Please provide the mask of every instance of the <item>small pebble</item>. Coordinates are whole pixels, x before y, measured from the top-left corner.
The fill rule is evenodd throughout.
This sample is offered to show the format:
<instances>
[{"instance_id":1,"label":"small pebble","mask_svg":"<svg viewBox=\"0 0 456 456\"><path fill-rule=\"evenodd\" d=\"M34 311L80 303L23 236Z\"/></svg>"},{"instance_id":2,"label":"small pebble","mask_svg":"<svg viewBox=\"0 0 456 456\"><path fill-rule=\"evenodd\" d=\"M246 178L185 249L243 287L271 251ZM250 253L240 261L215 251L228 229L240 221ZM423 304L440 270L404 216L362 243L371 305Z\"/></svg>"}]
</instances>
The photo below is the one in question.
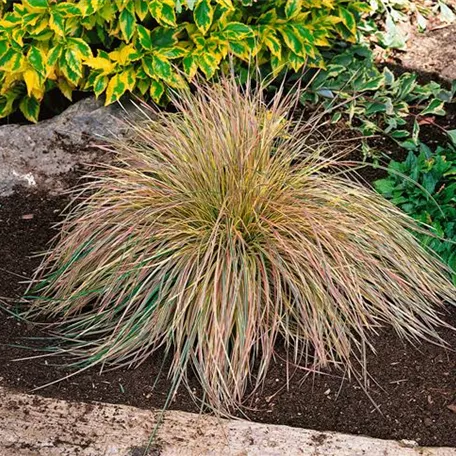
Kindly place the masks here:
<instances>
[{"instance_id":1,"label":"small pebble","mask_svg":"<svg viewBox=\"0 0 456 456\"><path fill-rule=\"evenodd\" d=\"M425 426L430 427L428 426L432 426L433 422L433 420L429 418L425 418L424 421Z\"/></svg>"}]
</instances>

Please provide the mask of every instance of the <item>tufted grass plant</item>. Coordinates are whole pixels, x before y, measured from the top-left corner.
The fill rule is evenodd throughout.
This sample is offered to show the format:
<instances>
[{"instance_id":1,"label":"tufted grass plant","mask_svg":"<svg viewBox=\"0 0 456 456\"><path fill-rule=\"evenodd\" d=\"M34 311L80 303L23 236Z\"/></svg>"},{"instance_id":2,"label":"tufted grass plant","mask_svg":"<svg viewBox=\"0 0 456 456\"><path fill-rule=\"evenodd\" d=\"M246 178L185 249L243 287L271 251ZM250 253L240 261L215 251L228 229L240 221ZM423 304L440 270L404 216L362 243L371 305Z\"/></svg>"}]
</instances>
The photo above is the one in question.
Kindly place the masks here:
<instances>
[{"instance_id":1,"label":"tufted grass plant","mask_svg":"<svg viewBox=\"0 0 456 456\"><path fill-rule=\"evenodd\" d=\"M373 348L370 337L382 326L392 326L400 336L413 341L422 339L443 343L435 328L445 324L440 317L445 302L454 302L455 294L444 265L416 241L412 232L423 228L379 195L346 177L346 163L339 157L327 158L325 141L316 144L309 141L309 123L292 121L293 99L279 95L266 103L262 88L242 91L229 76L215 85L200 84L195 93L185 92L175 98L176 113L145 110L145 121L131 123L131 137L112 143L118 162L95 171L74 202L62 226L61 232L37 273L27 318L47 318L64 343L62 350L75 356L75 366L136 366L161 347L173 357L169 373L172 388L186 382L191 368L202 385L206 402L218 412L228 412L241 405L249 382L258 388L265 379L278 339L284 342L294 363L319 368L335 366L351 373L365 371L366 351Z\"/></svg>"}]
</instances>

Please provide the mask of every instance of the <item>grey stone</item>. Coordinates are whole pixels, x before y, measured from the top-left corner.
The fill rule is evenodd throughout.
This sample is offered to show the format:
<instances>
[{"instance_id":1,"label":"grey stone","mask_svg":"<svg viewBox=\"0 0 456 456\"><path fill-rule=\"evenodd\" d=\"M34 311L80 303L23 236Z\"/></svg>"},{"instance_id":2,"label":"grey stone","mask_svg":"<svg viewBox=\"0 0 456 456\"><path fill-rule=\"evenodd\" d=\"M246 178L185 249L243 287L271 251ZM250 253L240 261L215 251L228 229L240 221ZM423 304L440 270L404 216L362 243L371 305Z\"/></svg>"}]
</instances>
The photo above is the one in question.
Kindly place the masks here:
<instances>
[{"instance_id":1,"label":"grey stone","mask_svg":"<svg viewBox=\"0 0 456 456\"><path fill-rule=\"evenodd\" d=\"M94 98L87 98L71 106L61 114L51 119L40 122L34 125L5 125L0 127L0 196L5 196L11 194L17 186L22 186L50 191L56 193L66 187L66 174L80 167L82 163L90 163L106 153L94 147L94 142L120 135L126 130L126 125L122 118L126 116L120 104L115 104L105 107ZM133 107L130 101L126 101L127 106Z\"/></svg>"},{"instance_id":2,"label":"grey stone","mask_svg":"<svg viewBox=\"0 0 456 456\"><path fill-rule=\"evenodd\" d=\"M167 456L368 456L456 456L456 448L431 448L419 447L415 442L386 440L329 432L322 432L277 425L254 423L241 420L228 420L176 411L168 411L163 416L160 410L141 410L130 406L66 401L19 393L0 387L0 456L141 456L145 454ZM155 438L147 453L148 443L154 433Z\"/></svg>"}]
</instances>

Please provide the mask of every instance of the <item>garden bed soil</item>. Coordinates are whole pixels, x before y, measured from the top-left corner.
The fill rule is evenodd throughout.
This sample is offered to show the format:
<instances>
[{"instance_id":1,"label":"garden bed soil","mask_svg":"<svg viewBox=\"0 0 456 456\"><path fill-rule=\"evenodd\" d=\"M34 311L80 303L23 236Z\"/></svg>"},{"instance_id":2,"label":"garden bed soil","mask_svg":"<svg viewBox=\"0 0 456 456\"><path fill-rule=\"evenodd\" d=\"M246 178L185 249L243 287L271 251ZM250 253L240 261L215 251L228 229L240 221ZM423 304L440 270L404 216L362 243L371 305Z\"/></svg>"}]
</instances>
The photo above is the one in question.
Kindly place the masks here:
<instances>
[{"instance_id":1,"label":"garden bed soil","mask_svg":"<svg viewBox=\"0 0 456 456\"><path fill-rule=\"evenodd\" d=\"M423 446L456 446L456 355L454 351L426 343L418 346L412 346L403 342L389 329L383 329L375 340L378 355L370 354L368 361L370 373L377 383L372 382L369 391L377 409L357 382L344 379L336 372L312 375L303 380L304 372L298 371L288 382L283 350L278 348L277 358L270 370L264 389L251 398L250 407L245 412L250 419L260 422L367 435L381 438L414 440ZM63 197L52 197L42 194L18 193L12 197L0 199L0 297L13 299L20 297L26 286L22 281L31 275L40 260L31 255L44 249L55 232L52 225L59 220L59 214L68 201ZM170 385L164 372L159 372L162 365L161 354L157 353L136 369L102 372L92 369L37 391L40 395L79 401L99 401L136 406L142 408L161 408L168 397ZM4 313L0 318L0 385L23 391L28 391L63 377L68 372L52 363L61 363L62 359L36 358L20 362L14 359L37 354L15 345L42 347L46 343L26 338L46 336L34 327L23 323ZM170 408L186 411L199 412L198 408L187 391L182 389L176 394ZM456 347L456 331L442 329L441 334L451 347ZM456 309L452 309L446 318L449 324L456 325ZM151 389L156 376L160 376L156 388ZM200 388L195 382L194 387L197 395Z\"/></svg>"}]
</instances>

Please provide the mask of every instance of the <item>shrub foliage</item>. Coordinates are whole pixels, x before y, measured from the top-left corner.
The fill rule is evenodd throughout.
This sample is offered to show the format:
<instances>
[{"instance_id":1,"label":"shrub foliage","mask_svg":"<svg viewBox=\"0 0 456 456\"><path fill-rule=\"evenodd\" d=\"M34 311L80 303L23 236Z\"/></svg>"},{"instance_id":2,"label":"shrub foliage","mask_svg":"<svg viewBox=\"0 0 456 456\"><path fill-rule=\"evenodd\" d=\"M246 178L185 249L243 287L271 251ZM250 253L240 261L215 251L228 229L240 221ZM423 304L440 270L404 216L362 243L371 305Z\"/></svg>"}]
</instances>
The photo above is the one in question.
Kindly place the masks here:
<instances>
[{"instance_id":1,"label":"shrub foliage","mask_svg":"<svg viewBox=\"0 0 456 456\"><path fill-rule=\"evenodd\" d=\"M248 90L244 95L232 79L213 86L200 86L194 96L187 91L175 103L178 113L154 112L146 122L133 124L133 138L114 144L119 162L95 173L64 222L62 232L37 274L35 292L27 317L52 317L55 331L61 335L65 350L75 356L77 367L104 364L115 366L135 365L162 346L174 357L170 370L173 388L186 379L188 368L193 368L205 391L207 403L221 411L241 404L249 380L258 386L263 382L278 339L282 339L295 363L308 363L317 367L335 365L354 373L365 367L365 351L371 347L370 334L386 323L407 339L440 339L434 328L441 323L438 310L444 301L454 302L455 293L442 263L421 247L411 232L419 229L415 222L383 197L343 176L344 163L323 156L324 145L308 141L308 126L286 120L292 104L278 95L266 106L261 91Z\"/></svg>"},{"instance_id":2,"label":"shrub foliage","mask_svg":"<svg viewBox=\"0 0 456 456\"><path fill-rule=\"evenodd\" d=\"M277 0L273 2L248 0L82 0L74 1L24 0L10 5L0 22L0 117L6 116L18 106L29 120L37 120L41 101L46 92L56 87L69 99L76 88L106 95L106 103L111 103L128 91L160 101L168 87L181 88L199 72L210 79L231 53L237 63L246 62L253 58L260 64L266 64L275 74L284 68L300 69L304 64L323 66L319 48L329 46L335 36L351 42L355 38L358 13L366 8L365 2L348 0Z\"/></svg>"}]
</instances>

